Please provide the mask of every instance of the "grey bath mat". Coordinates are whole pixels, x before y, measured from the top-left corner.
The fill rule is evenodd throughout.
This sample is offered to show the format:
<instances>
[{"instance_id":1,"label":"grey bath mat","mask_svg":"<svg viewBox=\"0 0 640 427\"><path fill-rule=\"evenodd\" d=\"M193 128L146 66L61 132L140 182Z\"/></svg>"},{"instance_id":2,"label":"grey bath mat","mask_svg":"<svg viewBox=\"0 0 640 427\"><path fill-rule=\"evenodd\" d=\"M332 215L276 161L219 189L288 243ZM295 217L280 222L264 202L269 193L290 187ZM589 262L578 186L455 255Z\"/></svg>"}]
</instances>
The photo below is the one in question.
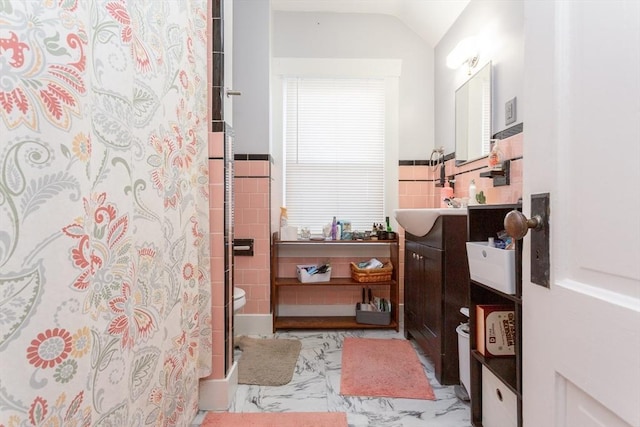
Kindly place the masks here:
<instances>
[{"instance_id":1,"label":"grey bath mat","mask_svg":"<svg viewBox=\"0 0 640 427\"><path fill-rule=\"evenodd\" d=\"M267 386L277 386L289 383L292 378L301 348L301 341L291 339L264 339L241 336L235 339L235 346L242 350L238 365L238 383Z\"/></svg>"}]
</instances>

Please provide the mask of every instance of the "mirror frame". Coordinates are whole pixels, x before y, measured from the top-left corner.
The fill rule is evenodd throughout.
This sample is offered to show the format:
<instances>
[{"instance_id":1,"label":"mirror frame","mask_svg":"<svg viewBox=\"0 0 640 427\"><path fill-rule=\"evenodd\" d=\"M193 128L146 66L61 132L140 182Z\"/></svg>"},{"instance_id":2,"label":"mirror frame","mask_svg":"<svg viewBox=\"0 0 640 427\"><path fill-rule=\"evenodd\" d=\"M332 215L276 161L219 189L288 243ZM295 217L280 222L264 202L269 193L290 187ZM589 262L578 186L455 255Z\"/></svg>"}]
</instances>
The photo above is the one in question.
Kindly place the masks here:
<instances>
[{"instance_id":1,"label":"mirror frame","mask_svg":"<svg viewBox=\"0 0 640 427\"><path fill-rule=\"evenodd\" d=\"M492 64L490 60L474 74L470 77L455 91L455 116L454 120L455 150L455 165L460 165L481 159L489 154L492 135L492 113L493 87ZM489 85L488 96L488 123L483 131L483 121L484 109L482 93L478 94L479 98L472 99L470 91L476 92L483 89L479 85L488 80ZM480 132L480 136L471 141L470 128ZM474 144L479 144L479 149L472 150ZM470 106L477 107L472 111Z\"/></svg>"}]
</instances>

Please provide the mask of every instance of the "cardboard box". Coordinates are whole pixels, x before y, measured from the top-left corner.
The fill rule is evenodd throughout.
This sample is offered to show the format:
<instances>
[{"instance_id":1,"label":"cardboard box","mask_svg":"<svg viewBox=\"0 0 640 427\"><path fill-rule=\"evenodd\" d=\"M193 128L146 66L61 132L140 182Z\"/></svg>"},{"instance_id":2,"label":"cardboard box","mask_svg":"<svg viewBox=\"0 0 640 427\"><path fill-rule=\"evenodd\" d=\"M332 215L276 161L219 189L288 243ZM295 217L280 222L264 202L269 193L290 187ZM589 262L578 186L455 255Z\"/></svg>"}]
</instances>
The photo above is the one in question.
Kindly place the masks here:
<instances>
[{"instance_id":1,"label":"cardboard box","mask_svg":"<svg viewBox=\"0 0 640 427\"><path fill-rule=\"evenodd\" d=\"M310 267L316 266L314 263L309 265L297 265L296 267L298 280L303 283L316 283L329 282L331 277L331 267L328 268L327 272L323 273L309 274L306 269Z\"/></svg>"},{"instance_id":2,"label":"cardboard box","mask_svg":"<svg viewBox=\"0 0 640 427\"><path fill-rule=\"evenodd\" d=\"M513 306L505 305L476 305L476 350L486 357L515 356L515 314Z\"/></svg>"}]
</instances>

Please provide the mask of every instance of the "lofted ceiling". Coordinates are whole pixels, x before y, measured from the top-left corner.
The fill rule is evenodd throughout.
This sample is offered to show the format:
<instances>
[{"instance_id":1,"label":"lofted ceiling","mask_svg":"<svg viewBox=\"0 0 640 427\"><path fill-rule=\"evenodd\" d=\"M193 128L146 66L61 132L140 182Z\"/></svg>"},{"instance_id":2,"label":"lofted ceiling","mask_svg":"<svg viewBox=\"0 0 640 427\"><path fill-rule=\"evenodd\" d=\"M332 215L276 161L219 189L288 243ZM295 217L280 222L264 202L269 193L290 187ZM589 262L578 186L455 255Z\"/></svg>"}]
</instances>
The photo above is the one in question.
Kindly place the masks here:
<instances>
[{"instance_id":1,"label":"lofted ceiling","mask_svg":"<svg viewBox=\"0 0 640 427\"><path fill-rule=\"evenodd\" d=\"M384 14L396 17L420 36L432 47L436 45L468 4L470 0L271 0L272 10L311 12L361 13Z\"/></svg>"}]
</instances>

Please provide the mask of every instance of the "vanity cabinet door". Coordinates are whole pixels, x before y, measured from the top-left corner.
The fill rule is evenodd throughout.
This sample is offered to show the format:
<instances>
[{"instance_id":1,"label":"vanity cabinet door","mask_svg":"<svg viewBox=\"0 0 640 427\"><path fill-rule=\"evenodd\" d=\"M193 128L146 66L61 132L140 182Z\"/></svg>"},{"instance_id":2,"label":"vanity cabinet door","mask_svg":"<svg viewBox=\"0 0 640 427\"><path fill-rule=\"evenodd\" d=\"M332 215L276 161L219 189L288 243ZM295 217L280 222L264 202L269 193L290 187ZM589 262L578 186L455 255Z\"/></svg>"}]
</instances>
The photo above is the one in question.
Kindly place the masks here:
<instances>
[{"instance_id":1,"label":"vanity cabinet door","mask_svg":"<svg viewBox=\"0 0 640 427\"><path fill-rule=\"evenodd\" d=\"M419 251L419 245L410 241L406 241L405 248L405 260L404 297L405 303L404 307L405 317L405 335L408 339L412 335L418 342L421 338L415 335L418 333L418 327L423 323L422 318L421 301L424 301L423 269L423 265Z\"/></svg>"},{"instance_id":2,"label":"vanity cabinet door","mask_svg":"<svg viewBox=\"0 0 640 427\"><path fill-rule=\"evenodd\" d=\"M443 303L443 284L442 261L442 250L426 246L421 246L421 252L422 269L423 273L422 277L424 293L423 298L421 302L422 306L421 329L422 334L425 338L427 346L427 351L436 366L436 372L441 372L442 364L442 345Z\"/></svg>"},{"instance_id":3,"label":"vanity cabinet door","mask_svg":"<svg viewBox=\"0 0 640 427\"><path fill-rule=\"evenodd\" d=\"M405 245L405 337L414 339L434 363L437 375L440 375L442 364L442 345L443 289L442 250L406 240Z\"/></svg>"}]
</instances>

